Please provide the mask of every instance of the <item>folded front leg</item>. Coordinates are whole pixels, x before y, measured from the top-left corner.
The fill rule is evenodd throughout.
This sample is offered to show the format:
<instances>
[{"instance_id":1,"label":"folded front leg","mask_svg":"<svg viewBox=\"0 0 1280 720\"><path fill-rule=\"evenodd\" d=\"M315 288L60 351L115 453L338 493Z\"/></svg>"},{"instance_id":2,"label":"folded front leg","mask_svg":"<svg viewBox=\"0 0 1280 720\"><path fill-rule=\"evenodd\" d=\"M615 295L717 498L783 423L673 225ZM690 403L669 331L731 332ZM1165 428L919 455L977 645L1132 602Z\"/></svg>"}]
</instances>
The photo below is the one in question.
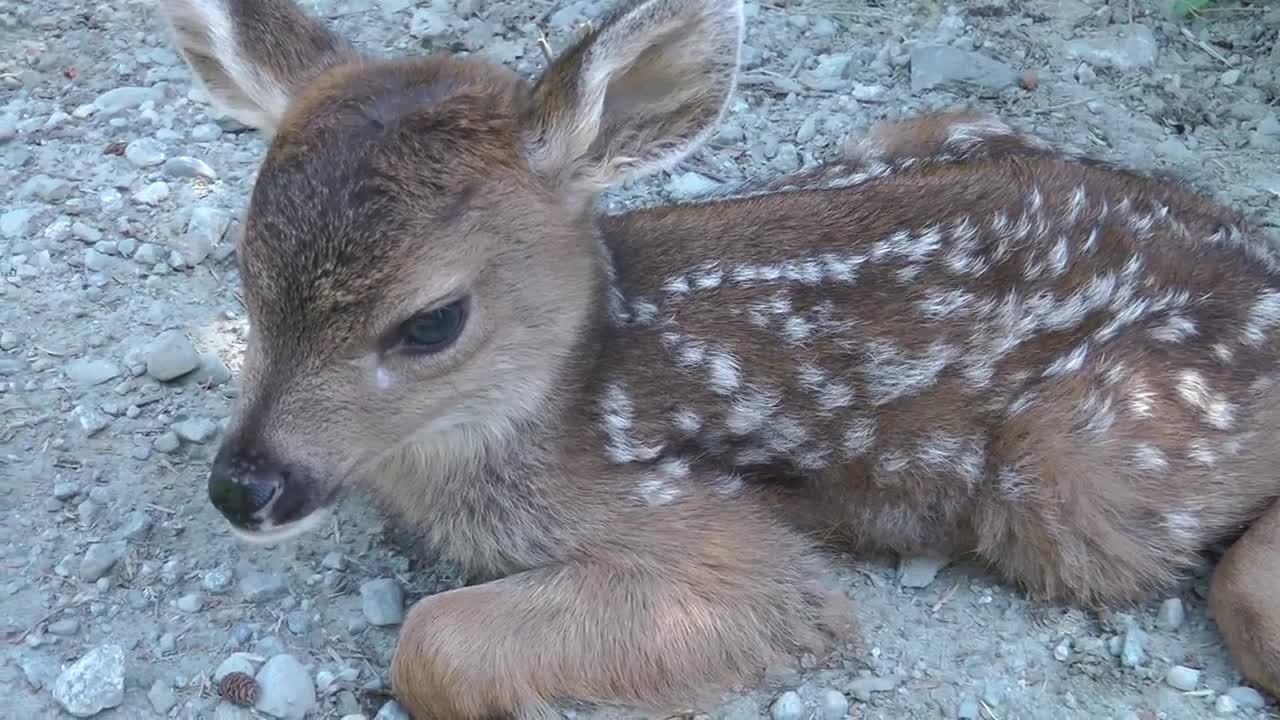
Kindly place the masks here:
<instances>
[{"instance_id":1,"label":"folded front leg","mask_svg":"<svg viewBox=\"0 0 1280 720\"><path fill-rule=\"evenodd\" d=\"M575 700L633 706L656 712L688 709L735 682L755 682L767 668L807 651L821 653L852 630L851 614L844 595L826 589L824 564L803 541L746 504L728 504L700 512L684 504L645 509L611 524L606 536L562 564L528 571L492 582L426 597L411 610L403 627L392 668L394 693L418 720L542 716L558 701Z\"/></svg>"}]
</instances>

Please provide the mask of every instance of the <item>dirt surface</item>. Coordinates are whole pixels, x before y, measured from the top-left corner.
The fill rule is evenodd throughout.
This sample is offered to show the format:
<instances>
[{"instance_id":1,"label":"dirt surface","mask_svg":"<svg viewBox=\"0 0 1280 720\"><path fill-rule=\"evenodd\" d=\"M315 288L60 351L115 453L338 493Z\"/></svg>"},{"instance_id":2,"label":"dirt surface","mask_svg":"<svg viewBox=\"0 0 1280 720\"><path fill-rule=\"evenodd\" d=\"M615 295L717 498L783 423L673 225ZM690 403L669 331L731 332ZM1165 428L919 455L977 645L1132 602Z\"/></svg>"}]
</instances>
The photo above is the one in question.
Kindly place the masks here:
<instances>
[{"instance_id":1,"label":"dirt surface","mask_svg":"<svg viewBox=\"0 0 1280 720\"><path fill-rule=\"evenodd\" d=\"M206 498L205 477L234 397L245 327L233 246L256 168L265 151L263 138L214 113L169 45L148 3L135 1L0 0L0 601L0 716L16 719L70 717L64 705L99 718L244 718L262 715L218 701L212 677L225 660L259 674L265 696L294 698L316 718L397 717L382 690L402 604L459 583L454 573L414 554L357 495L346 500L331 527L275 548L258 549L235 541ZM798 169L832 153L847 134L881 118L961 104L984 108L1052 140L1143 169L1174 173L1254 213L1280 237L1280 6L1227 1L1201 20L1171 18L1171 0L973 0L946 5L936 0L752 0L741 87L713 143L673 172L607 196L611 207L675 200L748 178ZM1276 716L1240 681L1206 613L1206 575L1128 612L1097 613L1033 605L977 568L950 566L933 577L927 561L850 560L846 579L859 605L865 651L827 666L787 675L701 711L715 718L1075 718L1133 720ZM600 17L604 3L533 0L315 0L305 5L364 48L396 54L432 50L484 54L531 76L545 64L538 37L563 50L582 21ZM576 713L583 719L627 716L598 709Z\"/></svg>"}]
</instances>

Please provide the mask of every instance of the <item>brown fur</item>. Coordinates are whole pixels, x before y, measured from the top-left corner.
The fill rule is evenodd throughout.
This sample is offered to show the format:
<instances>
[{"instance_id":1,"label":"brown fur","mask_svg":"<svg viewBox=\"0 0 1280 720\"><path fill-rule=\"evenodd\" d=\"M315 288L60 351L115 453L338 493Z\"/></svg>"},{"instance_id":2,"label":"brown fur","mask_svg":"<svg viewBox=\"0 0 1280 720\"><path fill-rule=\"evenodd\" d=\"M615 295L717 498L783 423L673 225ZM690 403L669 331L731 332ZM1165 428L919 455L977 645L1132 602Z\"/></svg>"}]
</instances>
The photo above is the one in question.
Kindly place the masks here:
<instances>
[{"instance_id":1,"label":"brown fur","mask_svg":"<svg viewBox=\"0 0 1280 720\"><path fill-rule=\"evenodd\" d=\"M362 58L281 0L163 0L181 47L220 103L276 135L255 186L239 254L251 327L240 405L210 477L211 497L250 539L297 534L354 484L423 534L434 549L490 582L422 599L406 618L392 671L396 693L417 718L536 717L568 698L677 710L730 683L751 681L772 664L851 636L852 616L844 597L829 590L820 546L976 555L1038 597L1100 605L1139 602L1193 568L1204 548L1246 532L1219 569L1214 600L1225 637L1247 678L1276 690L1279 614L1262 569L1274 540L1278 409L1280 258L1240 215L1180 186L1074 156L978 112L935 113L880 125L824 166L741 189L737 196L600 217L592 207L598 190L671 166L709 135L733 90L742 10L734 0L642 0L620 7L530 85L501 67L444 58L384 61ZM436 355L410 355L398 344L403 320L466 296L471 305L459 340ZM271 481L279 499L250 514L217 495Z\"/></svg>"}]
</instances>

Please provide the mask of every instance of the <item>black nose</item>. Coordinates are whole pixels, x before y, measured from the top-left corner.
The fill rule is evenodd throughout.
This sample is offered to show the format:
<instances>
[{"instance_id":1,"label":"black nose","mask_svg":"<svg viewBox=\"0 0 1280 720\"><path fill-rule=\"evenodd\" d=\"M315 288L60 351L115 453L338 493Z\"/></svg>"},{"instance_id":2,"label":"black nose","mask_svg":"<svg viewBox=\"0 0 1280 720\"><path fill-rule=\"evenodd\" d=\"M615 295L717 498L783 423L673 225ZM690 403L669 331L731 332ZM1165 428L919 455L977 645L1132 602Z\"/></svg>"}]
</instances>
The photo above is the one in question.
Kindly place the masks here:
<instances>
[{"instance_id":1,"label":"black nose","mask_svg":"<svg viewBox=\"0 0 1280 720\"><path fill-rule=\"evenodd\" d=\"M215 459L208 482L209 497L213 505L231 521L241 526L256 525L262 518L254 518L285 488L286 474L279 464L262 455L236 448L229 444L222 448Z\"/></svg>"}]
</instances>

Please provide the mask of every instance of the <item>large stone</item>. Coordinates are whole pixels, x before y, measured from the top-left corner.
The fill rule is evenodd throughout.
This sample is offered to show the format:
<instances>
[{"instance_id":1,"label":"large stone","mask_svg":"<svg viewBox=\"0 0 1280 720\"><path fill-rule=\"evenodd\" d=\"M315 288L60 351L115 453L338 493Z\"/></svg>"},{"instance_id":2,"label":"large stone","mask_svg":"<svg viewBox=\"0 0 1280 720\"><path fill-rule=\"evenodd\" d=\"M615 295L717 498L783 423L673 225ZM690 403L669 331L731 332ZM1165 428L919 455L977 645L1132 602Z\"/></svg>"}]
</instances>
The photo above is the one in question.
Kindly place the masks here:
<instances>
[{"instance_id":1,"label":"large stone","mask_svg":"<svg viewBox=\"0 0 1280 720\"><path fill-rule=\"evenodd\" d=\"M71 715L83 718L92 716L104 710L122 705L124 696L125 655L120 645L108 644L93 649L63 671L55 681L52 693L55 700Z\"/></svg>"},{"instance_id":2,"label":"large stone","mask_svg":"<svg viewBox=\"0 0 1280 720\"><path fill-rule=\"evenodd\" d=\"M1159 61L1159 46L1152 30L1145 25L1135 24L1127 31L1113 35L1105 35L1076 39L1066 43L1065 50L1068 57L1077 60L1082 60L1098 67L1108 67L1123 71L1130 71L1153 66Z\"/></svg>"},{"instance_id":3,"label":"large stone","mask_svg":"<svg viewBox=\"0 0 1280 720\"><path fill-rule=\"evenodd\" d=\"M262 713L285 720L301 720L317 706L315 687L310 673L297 659L288 654L279 654L270 658L257 673L256 678L261 690L260 696L254 707Z\"/></svg>"},{"instance_id":4,"label":"large stone","mask_svg":"<svg viewBox=\"0 0 1280 720\"><path fill-rule=\"evenodd\" d=\"M910 50L910 71L912 91L917 93L934 88L969 89L981 94L994 94L1017 83L1017 73L1008 65L983 54L943 45L917 45Z\"/></svg>"}]
</instances>

